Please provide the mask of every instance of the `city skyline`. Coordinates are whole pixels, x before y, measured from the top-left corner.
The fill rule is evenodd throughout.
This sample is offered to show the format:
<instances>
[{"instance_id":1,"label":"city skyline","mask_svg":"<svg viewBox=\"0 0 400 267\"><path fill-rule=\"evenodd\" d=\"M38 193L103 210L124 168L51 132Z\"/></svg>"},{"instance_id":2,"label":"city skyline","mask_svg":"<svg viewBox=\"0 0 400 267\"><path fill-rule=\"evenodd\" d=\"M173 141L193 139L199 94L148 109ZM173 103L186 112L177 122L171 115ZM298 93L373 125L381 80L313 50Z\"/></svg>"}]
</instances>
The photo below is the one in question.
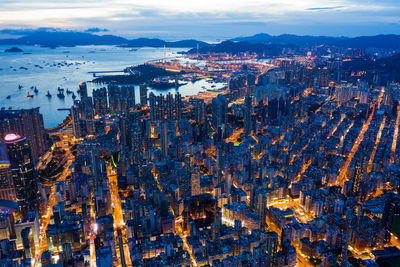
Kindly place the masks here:
<instances>
[{"instance_id":1,"label":"city skyline","mask_svg":"<svg viewBox=\"0 0 400 267\"><path fill-rule=\"evenodd\" d=\"M394 0L375 2L371 0L248 0L187 2L180 0L161 1L95 0L80 1L34 0L3 0L0 11L0 266L41 267L165 267L400 267L400 5Z\"/></svg>"}]
</instances>

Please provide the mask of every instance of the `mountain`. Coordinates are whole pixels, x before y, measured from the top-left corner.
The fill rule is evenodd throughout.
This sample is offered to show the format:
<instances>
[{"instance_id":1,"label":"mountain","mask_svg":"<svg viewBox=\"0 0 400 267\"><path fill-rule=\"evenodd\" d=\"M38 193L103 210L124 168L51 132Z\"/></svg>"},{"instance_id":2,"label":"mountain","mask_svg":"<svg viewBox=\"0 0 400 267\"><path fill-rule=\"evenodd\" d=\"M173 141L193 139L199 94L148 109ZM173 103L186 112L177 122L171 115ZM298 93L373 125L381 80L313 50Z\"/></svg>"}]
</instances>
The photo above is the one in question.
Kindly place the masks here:
<instances>
[{"instance_id":1,"label":"mountain","mask_svg":"<svg viewBox=\"0 0 400 267\"><path fill-rule=\"evenodd\" d=\"M184 40L172 42L170 42L159 39L153 38L155 39L143 38L139 38L137 39L129 40L126 45L121 45L124 47L145 47L143 46L151 47L164 47L164 46L168 47L181 48L193 47L197 47L198 44L200 48L201 47L208 46L209 44L205 42L194 40Z\"/></svg>"},{"instance_id":2,"label":"mountain","mask_svg":"<svg viewBox=\"0 0 400 267\"><path fill-rule=\"evenodd\" d=\"M280 54L282 47L278 45L274 44L265 44L255 43L241 42L225 41L218 44L201 47L198 51L200 53L229 53L236 54L240 53L249 52L256 53L260 55L272 56L276 56ZM197 53L197 49L193 48L186 53L191 54Z\"/></svg>"},{"instance_id":3,"label":"mountain","mask_svg":"<svg viewBox=\"0 0 400 267\"><path fill-rule=\"evenodd\" d=\"M263 33L262 33L251 36L245 37L240 37L232 39L232 41L242 41L252 43L274 44L307 46L314 45L333 45L341 47L364 48L368 48L372 47L377 48L392 49L396 49L400 48L400 35L382 35L370 36L352 37L354 38L346 37L339 37L317 36L302 36L296 35L286 34L275 36Z\"/></svg>"},{"instance_id":4,"label":"mountain","mask_svg":"<svg viewBox=\"0 0 400 267\"><path fill-rule=\"evenodd\" d=\"M79 32L47 30L47 29L30 32L26 30L24 36L13 39L0 39L0 45L39 45L47 47L67 46L88 45L117 45L123 47L158 47L195 48L200 47L200 52L205 51L245 52L246 48L251 50L248 52L253 52L265 50L271 51L277 49L276 45L281 46L299 46L304 47L312 45L333 45L341 47L364 48L371 47L389 49L400 49L400 35L388 35L364 36L351 38L347 37L309 36L303 36L288 34L274 36L262 33L246 37L240 37L232 39L230 43L223 42L218 45L211 45L205 42L194 40L184 40L172 42L159 39L141 38L129 40L125 38L113 35L99 35L88 32ZM253 46L256 44L269 45L269 47Z\"/></svg>"},{"instance_id":5,"label":"mountain","mask_svg":"<svg viewBox=\"0 0 400 267\"><path fill-rule=\"evenodd\" d=\"M47 47L54 47L63 46L68 47L80 45L118 45L124 47L164 47L162 46L179 48L194 47L202 47L208 45L207 43L201 41L191 40L185 40L173 42L169 42L159 39L140 38L131 40L112 35L98 35L85 32L68 32L46 31L37 31L15 39L4 39L0 40L0 45L39 45Z\"/></svg>"},{"instance_id":6,"label":"mountain","mask_svg":"<svg viewBox=\"0 0 400 267\"><path fill-rule=\"evenodd\" d=\"M35 32L19 38L13 39L4 39L0 40L0 44L6 45L10 44L15 45L39 45L47 47L67 46L88 45L118 45L122 44L127 43L127 39L121 37L110 35L96 35L88 33L76 32L50 32L43 31L39 32Z\"/></svg>"}]
</instances>

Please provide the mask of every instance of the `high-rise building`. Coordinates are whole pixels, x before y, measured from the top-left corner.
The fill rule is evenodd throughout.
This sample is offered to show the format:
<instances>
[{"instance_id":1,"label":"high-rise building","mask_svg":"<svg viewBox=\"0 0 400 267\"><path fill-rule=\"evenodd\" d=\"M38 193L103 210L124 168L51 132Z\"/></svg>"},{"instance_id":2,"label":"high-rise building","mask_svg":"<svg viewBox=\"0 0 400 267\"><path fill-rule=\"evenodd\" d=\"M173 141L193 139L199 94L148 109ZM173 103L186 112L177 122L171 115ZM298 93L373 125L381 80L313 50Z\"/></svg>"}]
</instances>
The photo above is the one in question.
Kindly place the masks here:
<instances>
[{"instance_id":1,"label":"high-rise building","mask_svg":"<svg viewBox=\"0 0 400 267\"><path fill-rule=\"evenodd\" d=\"M99 115L102 116L106 115L108 110L107 95L107 91L105 87L98 89L94 89L92 94L93 96L93 102L95 115Z\"/></svg>"},{"instance_id":2,"label":"high-rise building","mask_svg":"<svg viewBox=\"0 0 400 267\"><path fill-rule=\"evenodd\" d=\"M168 144L169 146L168 139L168 123L165 121L161 123L161 142L162 156L165 157L168 155Z\"/></svg>"},{"instance_id":3,"label":"high-rise building","mask_svg":"<svg viewBox=\"0 0 400 267\"><path fill-rule=\"evenodd\" d=\"M81 108L81 118L85 123L85 127L87 135L94 135L95 133L95 126L94 111L92 99L91 97L86 97L82 98L80 103L81 105L80 110Z\"/></svg>"},{"instance_id":4,"label":"high-rise building","mask_svg":"<svg viewBox=\"0 0 400 267\"><path fill-rule=\"evenodd\" d=\"M167 119L174 119L174 100L173 95L169 92L166 97L167 117Z\"/></svg>"},{"instance_id":5,"label":"high-rise building","mask_svg":"<svg viewBox=\"0 0 400 267\"><path fill-rule=\"evenodd\" d=\"M225 96L221 94L216 97L212 99L212 124L215 130L216 129L226 123L227 119L228 106L228 102Z\"/></svg>"},{"instance_id":6,"label":"high-rise building","mask_svg":"<svg viewBox=\"0 0 400 267\"><path fill-rule=\"evenodd\" d=\"M252 107L252 99L250 95L246 95L244 105L244 133L245 135L249 135L251 133L252 129Z\"/></svg>"},{"instance_id":7,"label":"high-rise building","mask_svg":"<svg viewBox=\"0 0 400 267\"><path fill-rule=\"evenodd\" d=\"M36 163L41 155L45 153L48 148L48 144L46 136L42 114L39 113L39 108L32 108L34 109L10 110L4 110L0 111L0 135L2 139L3 137L10 133L14 133L25 137L29 140L32 153L32 157L34 162Z\"/></svg>"},{"instance_id":8,"label":"high-rise building","mask_svg":"<svg viewBox=\"0 0 400 267\"><path fill-rule=\"evenodd\" d=\"M34 163L32 157L30 144L26 138L15 134L8 134L5 138L5 142L7 150L7 153L13 177L17 200L22 211L24 213L31 209L35 209L37 206L38 188L37 184L38 180L37 174L34 168Z\"/></svg>"},{"instance_id":9,"label":"high-rise building","mask_svg":"<svg viewBox=\"0 0 400 267\"><path fill-rule=\"evenodd\" d=\"M390 242L391 236L390 231L392 230L392 226L394 217L394 215L396 208L396 204L394 201L393 191L390 191L386 193L386 197L384 207L382 218L382 226L384 227L385 233L384 241L386 243Z\"/></svg>"},{"instance_id":10,"label":"high-rise building","mask_svg":"<svg viewBox=\"0 0 400 267\"><path fill-rule=\"evenodd\" d=\"M71 110L72 123L74 135L77 138L81 138L87 135L95 135L95 123L93 103L91 97L85 97L80 100L75 100Z\"/></svg>"},{"instance_id":11,"label":"high-rise building","mask_svg":"<svg viewBox=\"0 0 400 267\"><path fill-rule=\"evenodd\" d=\"M110 84L112 85L108 85L109 108L109 109L111 113L128 113L135 105L135 91L134 86L122 86L116 85Z\"/></svg>"},{"instance_id":12,"label":"high-rise building","mask_svg":"<svg viewBox=\"0 0 400 267\"><path fill-rule=\"evenodd\" d=\"M147 104L147 86L145 83L140 85L140 103L142 106L146 106Z\"/></svg>"},{"instance_id":13,"label":"high-rise building","mask_svg":"<svg viewBox=\"0 0 400 267\"><path fill-rule=\"evenodd\" d=\"M80 138L84 137L84 132L83 134L82 129L80 115L80 101L75 99L74 104L71 108L72 125L73 129L73 133L75 137L76 138Z\"/></svg>"},{"instance_id":14,"label":"high-rise building","mask_svg":"<svg viewBox=\"0 0 400 267\"><path fill-rule=\"evenodd\" d=\"M116 85L110 84L109 86L108 84L108 89L109 107L109 112L112 113L120 113L121 108L120 99L120 91L118 86Z\"/></svg>"},{"instance_id":15,"label":"high-rise building","mask_svg":"<svg viewBox=\"0 0 400 267\"><path fill-rule=\"evenodd\" d=\"M151 92L149 96L150 115L150 120L152 121L156 120L156 101L154 93Z\"/></svg>"},{"instance_id":16,"label":"high-rise building","mask_svg":"<svg viewBox=\"0 0 400 267\"><path fill-rule=\"evenodd\" d=\"M182 112L183 106L182 97L180 93L178 91L175 95L175 120L176 118L178 120L182 118Z\"/></svg>"},{"instance_id":17,"label":"high-rise building","mask_svg":"<svg viewBox=\"0 0 400 267\"><path fill-rule=\"evenodd\" d=\"M267 232L267 267L272 267L277 266L277 261L278 243L278 234L275 232Z\"/></svg>"},{"instance_id":18,"label":"high-rise building","mask_svg":"<svg viewBox=\"0 0 400 267\"><path fill-rule=\"evenodd\" d=\"M12 174L10 162L8 161L4 160L0 161L0 199L12 200L16 200L16 196L15 187Z\"/></svg>"},{"instance_id":19,"label":"high-rise building","mask_svg":"<svg viewBox=\"0 0 400 267\"><path fill-rule=\"evenodd\" d=\"M194 195L198 195L201 193L200 184L200 169L198 165L196 164L195 164L192 169L191 180L191 194Z\"/></svg>"},{"instance_id":20,"label":"high-rise building","mask_svg":"<svg viewBox=\"0 0 400 267\"><path fill-rule=\"evenodd\" d=\"M202 124L205 123L206 111L206 107L205 103L203 99L196 99L198 98L194 99L194 117L196 121L198 124Z\"/></svg>"},{"instance_id":21,"label":"high-rise building","mask_svg":"<svg viewBox=\"0 0 400 267\"><path fill-rule=\"evenodd\" d=\"M81 100L83 97L87 97L88 96L87 89L87 84L85 82L81 82L79 85L79 89Z\"/></svg>"},{"instance_id":22,"label":"high-rise building","mask_svg":"<svg viewBox=\"0 0 400 267\"><path fill-rule=\"evenodd\" d=\"M132 123L131 132L131 147L133 159L134 162L137 163L141 162L142 158L143 142L142 134L142 130L138 121L136 120Z\"/></svg>"},{"instance_id":23,"label":"high-rise building","mask_svg":"<svg viewBox=\"0 0 400 267\"><path fill-rule=\"evenodd\" d=\"M133 108L135 107L135 90L134 86L122 86L120 87L121 93L121 103L122 103L120 112L127 113Z\"/></svg>"}]
</instances>

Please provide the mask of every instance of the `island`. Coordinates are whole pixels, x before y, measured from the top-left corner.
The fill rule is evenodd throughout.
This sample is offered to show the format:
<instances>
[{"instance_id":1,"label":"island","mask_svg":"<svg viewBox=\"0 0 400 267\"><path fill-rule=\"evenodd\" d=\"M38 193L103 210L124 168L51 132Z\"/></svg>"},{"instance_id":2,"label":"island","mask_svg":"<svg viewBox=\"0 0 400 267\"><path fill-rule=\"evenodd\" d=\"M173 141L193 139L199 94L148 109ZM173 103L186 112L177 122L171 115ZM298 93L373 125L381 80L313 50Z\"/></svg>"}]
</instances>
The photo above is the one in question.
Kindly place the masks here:
<instances>
[{"instance_id":1,"label":"island","mask_svg":"<svg viewBox=\"0 0 400 267\"><path fill-rule=\"evenodd\" d=\"M10 53L20 53L21 51L21 53L25 52L21 49L17 47L11 47L13 48L6 49L5 52Z\"/></svg>"}]
</instances>

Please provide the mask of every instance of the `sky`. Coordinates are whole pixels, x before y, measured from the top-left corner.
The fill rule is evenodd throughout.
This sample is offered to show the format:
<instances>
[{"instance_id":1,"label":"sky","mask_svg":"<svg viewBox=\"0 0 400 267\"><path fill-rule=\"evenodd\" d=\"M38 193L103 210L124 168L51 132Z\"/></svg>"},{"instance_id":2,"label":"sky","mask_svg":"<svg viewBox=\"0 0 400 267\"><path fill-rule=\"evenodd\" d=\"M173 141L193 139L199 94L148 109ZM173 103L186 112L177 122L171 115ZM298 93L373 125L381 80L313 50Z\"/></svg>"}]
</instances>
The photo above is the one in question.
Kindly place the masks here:
<instances>
[{"instance_id":1,"label":"sky","mask_svg":"<svg viewBox=\"0 0 400 267\"><path fill-rule=\"evenodd\" d=\"M0 29L33 29L41 27L52 27L60 29L77 30L83 30L91 28L109 29L108 33L128 37L162 37L167 39L194 38L206 40L220 40L240 36L247 36L262 32L274 35L287 33L305 35L354 36L384 34L400 34L400 0L196 0L71 0L67 1L51 0L0 0Z\"/></svg>"}]
</instances>

